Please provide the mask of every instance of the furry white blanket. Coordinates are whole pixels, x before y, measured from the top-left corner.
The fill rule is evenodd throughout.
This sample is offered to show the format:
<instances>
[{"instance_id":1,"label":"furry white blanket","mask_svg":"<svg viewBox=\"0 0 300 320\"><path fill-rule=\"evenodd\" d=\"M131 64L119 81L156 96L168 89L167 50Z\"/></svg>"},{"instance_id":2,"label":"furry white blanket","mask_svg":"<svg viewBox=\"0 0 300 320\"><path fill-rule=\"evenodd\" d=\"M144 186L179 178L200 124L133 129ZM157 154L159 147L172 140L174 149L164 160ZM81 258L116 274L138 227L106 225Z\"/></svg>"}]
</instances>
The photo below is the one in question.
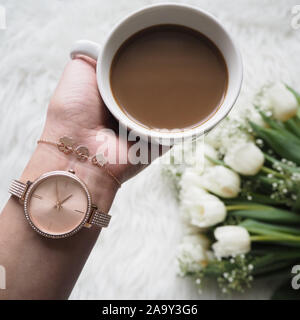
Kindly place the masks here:
<instances>
[{"instance_id":1,"label":"furry white blanket","mask_svg":"<svg viewBox=\"0 0 300 320\"><path fill-rule=\"evenodd\" d=\"M75 40L84 38L101 42L109 29L126 14L145 5L158 2L146 0L117 1L93 0L52 1L16 0L5 1L1 0L0 4L6 8L7 29L0 31L0 137L1 144L0 161L1 174L0 201L2 207L8 198L7 187L11 179L19 175L33 150L44 120L47 104L68 58L71 45ZM177 205L168 184L161 176L161 165L157 162L141 174L124 185L117 197L111 211L113 218L110 228L102 232L101 237L89 259L70 299L204 299L222 298L212 285L199 296L191 280L178 278L176 274L175 254L177 245L181 237L181 228ZM246 111L256 90L268 80L282 80L299 89L300 85L300 30L293 30L290 25L292 17L291 8L298 2L291 0L254 0L250 1L218 0L186 1L207 10L219 18L234 36L241 49L244 62L245 76L242 92L234 111L237 116ZM232 298L262 299L269 297L275 282L271 279L257 284L246 294Z\"/></svg>"}]
</instances>

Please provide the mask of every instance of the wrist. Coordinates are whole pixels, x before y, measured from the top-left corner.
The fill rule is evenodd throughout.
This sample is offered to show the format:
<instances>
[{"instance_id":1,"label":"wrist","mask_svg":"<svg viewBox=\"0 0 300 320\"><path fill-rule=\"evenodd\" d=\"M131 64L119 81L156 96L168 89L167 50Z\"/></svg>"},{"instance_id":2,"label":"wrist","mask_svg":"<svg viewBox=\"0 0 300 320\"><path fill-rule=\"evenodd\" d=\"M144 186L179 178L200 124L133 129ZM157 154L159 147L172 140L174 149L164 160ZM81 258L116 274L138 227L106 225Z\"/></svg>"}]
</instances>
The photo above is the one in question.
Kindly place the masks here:
<instances>
[{"instance_id":1,"label":"wrist","mask_svg":"<svg viewBox=\"0 0 300 320\"><path fill-rule=\"evenodd\" d=\"M23 182L36 180L38 177L47 172L60 170L63 171L73 170L77 176L85 183L92 197L93 203L98 206L99 210L107 213L109 211L118 188L118 186L114 180L108 174L103 168L96 167L88 162L81 162L69 155L66 155L60 152L52 146L39 144L22 174L21 179Z\"/></svg>"}]
</instances>

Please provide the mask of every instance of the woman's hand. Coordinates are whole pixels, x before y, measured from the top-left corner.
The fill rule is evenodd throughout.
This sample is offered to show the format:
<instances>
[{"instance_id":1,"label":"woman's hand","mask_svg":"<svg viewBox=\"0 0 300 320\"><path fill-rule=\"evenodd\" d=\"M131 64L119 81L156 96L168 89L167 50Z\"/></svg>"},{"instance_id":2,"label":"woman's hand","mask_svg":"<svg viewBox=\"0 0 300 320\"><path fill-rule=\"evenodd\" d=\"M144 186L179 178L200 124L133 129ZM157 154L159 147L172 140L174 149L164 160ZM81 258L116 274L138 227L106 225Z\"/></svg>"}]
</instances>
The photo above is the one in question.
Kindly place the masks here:
<instances>
[{"instance_id":1,"label":"woman's hand","mask_svg":"<svg viewBox=\"0 0 300 320\"><path fill-rule=\"evenodd\" d=\"M117 160L120 158L128 160L128 150L130 145L124 137L119 137L118 132L118 123L109 112L104 103L99 93L96 78L96 61L82 56L81 57L70 61L66 67L60 81L50 102L45 126L42 138L48 140L56 141L63 136L70 136L77 142L88 147L93 156L101 144L101 134L105 135L106 143L112 149L118 153L111 152L111 155L116 156L116 159L108 159L108 163L111 160ZM141 164L135 165L128 164L110 164L109 168L122 183L132 177L145 166ZM112 129L111 134L107 129ZM96 172L100 168L95 168Z\"/></svg>"},{"instance_id":2,"label":"woman's hand","mask_svg":"<svg viewBox=\"0 0 300 320\"><path fill-rule=\"evenodd\" d=\"M138 163L132 164L129 160L129 150L134 142L127 141L127 133L123 136L118 135L118 123L106 108L98 90L96 78L96 62L88 57L80 56L68 63L50 102L45 125L41 139L56 142L63 136L72 137L75 143L88 147L91 156L97 155L99 147L108 147L107 161L106 165L110 172L122 183L131 178L144 168L146 164ZM86 183L92 195L94 201L104 212L109 210L119 185L104 169L93 165L89 162L80 162L71 155L65 155L54 147L46 144L39 144L24 172L21 179L25 181L29 180L33 181L45 172L60 170L74 170L77 176ZM145 142L147 153L147 160L153 160L153 155L149 156L151 146ZM121 164L117 161L120 159L124 160Z\"/></svg>"}]
</instances>

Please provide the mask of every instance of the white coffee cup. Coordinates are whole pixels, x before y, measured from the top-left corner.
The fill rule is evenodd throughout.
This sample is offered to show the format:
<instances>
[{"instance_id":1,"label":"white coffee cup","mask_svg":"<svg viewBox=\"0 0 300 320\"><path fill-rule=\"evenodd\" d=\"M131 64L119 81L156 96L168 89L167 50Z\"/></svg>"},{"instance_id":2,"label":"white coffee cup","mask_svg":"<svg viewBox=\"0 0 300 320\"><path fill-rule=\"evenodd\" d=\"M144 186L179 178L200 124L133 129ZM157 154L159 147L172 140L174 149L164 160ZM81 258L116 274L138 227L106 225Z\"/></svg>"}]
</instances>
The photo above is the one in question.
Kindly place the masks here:
<instances>
[{"instance_id":1,"label":"white coffee cup","mask_svg":"<svg viewBox=\"0 0 300 320\"><path fill-rule=\"evenodd\" d=\"M180 4L168 3L148 6L136 11L125 18L112 29L102 46L94 42L83 40L77 41L72 48L71 53L72 58L79 54L86 55L97 60L97 77L98 87L102 97L107 107L114 116L121 124L134 132L142 138L157 142L166 145L180 143L183 139L199 137L210 130L226 116L233 106L239 94L242 82L243 72L241 56L238 49L229 34L219 22L210 14L196 7ZM141 30L151 26L160 24L171 24L182 25L199 31L213 41L222 53L226 62L228 70L228 84L227 91L221 105L216 113L205 122L194 128L170 131L151 129L141 125L129 118L120 108L114 98L110 84L110 70L112 61L116 52L123 43L132 35Z\"/></svg>"}]
</instances>

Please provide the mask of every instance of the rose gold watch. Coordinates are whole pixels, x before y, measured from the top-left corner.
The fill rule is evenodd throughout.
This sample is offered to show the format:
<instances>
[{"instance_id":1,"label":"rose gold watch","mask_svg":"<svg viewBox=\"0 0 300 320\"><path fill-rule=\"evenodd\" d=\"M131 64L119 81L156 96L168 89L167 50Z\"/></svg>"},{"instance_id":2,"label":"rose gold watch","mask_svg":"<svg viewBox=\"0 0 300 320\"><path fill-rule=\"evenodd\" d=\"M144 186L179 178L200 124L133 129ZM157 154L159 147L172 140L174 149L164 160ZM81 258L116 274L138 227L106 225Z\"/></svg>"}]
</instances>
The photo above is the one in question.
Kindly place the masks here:
<instances>
[{"instance_id":1,"label":"rose gold watch","mask_svg":"<svg viewBox=\"0 0 300 320\"><path fill-rule=\"evenodd\" d=\"M68 237L76 233L83 227L88 227L95 226L100 228L108 226L111 217L109 214L100 212L96 206L92 204L91 194L83 181L75 175L75 171L54 171L44 174L34 181L25 183L15 180L11 184L9 191L13 196L17 197L24 206L24 210L25 216L32 228L40 234L46 237L55 239Z\"/></svg>"}]
</instances>

